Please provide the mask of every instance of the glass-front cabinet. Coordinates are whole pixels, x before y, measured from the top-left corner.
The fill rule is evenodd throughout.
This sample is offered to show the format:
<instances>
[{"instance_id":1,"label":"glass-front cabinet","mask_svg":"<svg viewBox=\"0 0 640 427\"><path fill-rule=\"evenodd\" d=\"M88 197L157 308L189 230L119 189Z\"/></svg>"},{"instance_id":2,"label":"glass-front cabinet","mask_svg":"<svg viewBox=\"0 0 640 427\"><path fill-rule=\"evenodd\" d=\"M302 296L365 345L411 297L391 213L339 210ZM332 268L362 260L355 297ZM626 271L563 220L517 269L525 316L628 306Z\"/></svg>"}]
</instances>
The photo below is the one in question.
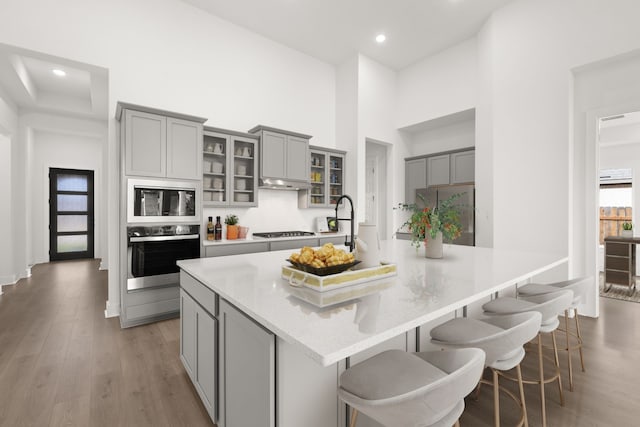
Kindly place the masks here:
<instances>
[{"instance_id":1,"label":"glass-front cabinet","mask_svg":"<svg viewBox=\"0 0 640 427\"><path fill-rule=\"evenodd\" d=\"M299 207L304 208L309 208L316 207L321 208L334 207L337 200L344 192L344 180L345 152L336 150L331 150L319 147L311 147L310 148L310 189L299 191Z\"/></svg>"},{"instance_id":2,"label":"glass-front cabinet","mask_svg":"<svg viewBox=\"0 0 640 427\"><path fill-rule=\"evenodd\" d=\"M257 206L257 157L258 137L250 134L204 126L203 155L203 205L208 206Z\"/></svg>"}]
</instances>

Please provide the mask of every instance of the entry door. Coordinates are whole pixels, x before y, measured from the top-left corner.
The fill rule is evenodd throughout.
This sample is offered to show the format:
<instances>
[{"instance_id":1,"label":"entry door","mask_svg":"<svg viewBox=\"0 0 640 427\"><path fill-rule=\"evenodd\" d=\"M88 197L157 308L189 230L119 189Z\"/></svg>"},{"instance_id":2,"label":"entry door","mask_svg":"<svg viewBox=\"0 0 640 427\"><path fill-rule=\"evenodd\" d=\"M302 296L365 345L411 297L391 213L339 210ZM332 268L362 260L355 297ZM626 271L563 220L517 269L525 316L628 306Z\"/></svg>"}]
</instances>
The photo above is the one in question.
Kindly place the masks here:
<instances>
[{"instance_id":1,"label":"entry door","mask_svg":"<svg viewBox=\"0 0 640 427\"><path fill-rule=\"evenodd\" d=\"M94 171L66 169L50 168L49 174L50 186L50 260L54 261L94 257Z\"/></svg>"}]
</instances>

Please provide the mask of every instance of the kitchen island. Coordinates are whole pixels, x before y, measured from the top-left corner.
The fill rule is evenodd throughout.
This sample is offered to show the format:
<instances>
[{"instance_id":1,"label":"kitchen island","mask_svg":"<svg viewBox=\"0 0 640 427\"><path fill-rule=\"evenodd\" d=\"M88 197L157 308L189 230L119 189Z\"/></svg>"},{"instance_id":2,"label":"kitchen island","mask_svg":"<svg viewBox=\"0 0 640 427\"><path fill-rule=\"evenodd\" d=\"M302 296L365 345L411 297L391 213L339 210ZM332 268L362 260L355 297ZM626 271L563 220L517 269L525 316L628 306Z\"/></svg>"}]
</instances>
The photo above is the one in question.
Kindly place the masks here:
<instances>
[{"instance_id":1,"label":"kitchen island","mask_svg":"<svg viewBox=\"0 0 640 427\"><path fill-rule=\"evenodd\" d=\"M333 298L302 288L293 288L281 276L281 268L291 251L286 251L181 261L181 359L213 419L222 427L246 425L259 426L344 426L347 418L346 408L337 399L338 376L350 365L383 349L393 347L413 351L421 349L417 327L517 284L567 261L566 257L558 254L505 251L473 247L445 245L443 260L426 259L407 241L382 241L382 259L397 263L397 276L331 292ZM368 425L364 416L358 425Z\"/></svg>"}]
</instances>

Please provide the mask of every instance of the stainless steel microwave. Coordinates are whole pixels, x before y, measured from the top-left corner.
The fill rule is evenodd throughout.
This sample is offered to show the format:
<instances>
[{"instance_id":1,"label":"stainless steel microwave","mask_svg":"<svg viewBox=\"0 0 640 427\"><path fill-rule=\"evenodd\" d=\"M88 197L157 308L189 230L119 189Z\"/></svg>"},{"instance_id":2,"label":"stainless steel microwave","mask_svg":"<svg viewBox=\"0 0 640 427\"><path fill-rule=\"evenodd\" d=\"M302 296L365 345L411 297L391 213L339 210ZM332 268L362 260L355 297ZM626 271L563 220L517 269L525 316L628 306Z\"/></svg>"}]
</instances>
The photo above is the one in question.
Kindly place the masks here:
<instances>
[{"instance_id":1,"label":"stainless steel microwave","mask_svg":"<svg viewBox=\"0 0 640 427\"><path fill-rule=\"evenodd\" d=\"M144 179L127 179L127 223L200 223L201 215L201 205L200 201L201 189L197 182L189 181L175 181Z\"/></svg>"}]
</instances>

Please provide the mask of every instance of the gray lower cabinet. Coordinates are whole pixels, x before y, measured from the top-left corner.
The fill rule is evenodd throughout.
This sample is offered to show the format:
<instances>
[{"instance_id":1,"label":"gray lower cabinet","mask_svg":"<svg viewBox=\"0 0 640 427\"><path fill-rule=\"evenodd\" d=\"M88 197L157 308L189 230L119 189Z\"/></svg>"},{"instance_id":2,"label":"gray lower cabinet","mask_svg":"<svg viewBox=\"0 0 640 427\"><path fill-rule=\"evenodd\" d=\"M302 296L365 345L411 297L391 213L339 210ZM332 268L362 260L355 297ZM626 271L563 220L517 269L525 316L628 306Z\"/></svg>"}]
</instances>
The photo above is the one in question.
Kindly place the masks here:
<instances>
[{"instance_id":1,"label":"gray lower cabinet","mask_svg":"<svg viewBox=\"0 0 640 427\"><path fill-rule=\"evenodd\" d=\"M275 335L253 321L227 302L220 299L220 406L218 427L275 427Z\"/></svg>"},{"instance_id":2,"label":"gray lower cabinet","mask_svg":"<svg viewBox=\"0 0 640 427\"><path fill-rule=\"evenodd\" d=\"M214 422L217 418L217 405L218 369L217 364L218 330L217 319L194 300L183 288L180 293L181 320L180 325L180 358L209 415Z\"/></svg>"},{"instance_id":3,"label":"gray lower cabinet","mask_svg":"<svg viewBox=\"0 0 640 427\"><path fill-rule=\"evenodd\" d=\"M121 309L120 322L122 327L131 327L159 320L176 317L179 313L179 290L178 285L158 288L144 289L133 291L128 291L125 289L121 289Z\"/></svg>"},{"instance_id":4,"label":"gray lower cabinet","mask_svg":"<svg viewBox=\"0 0 640 427\"><path fill-rule=\"evenodd\" d=\"M246 254L269 251L269 244L268 240L263 242L242 243L232 244L225 244L205 246L205 257L211 257Z\"/></svg>"},{"instance_id":5,"label":"gray lower cabinet","mask_svg":"<svg viewBox=\"0 0 640 427\"><path fill-rule=\"evenodd\" d=\"M270 250L273 251L291 249L298 249L307 246L314 247L318 245L318 238L313 238L311 239L302 239L290 240L276 241L270 242Z\"/></svg>"},{"instance_id":6,"label":"gray lower cabinet","mask_svg":"<svg viewBox=\"0 0 640 427\"><path fill-rule=\"evenodd\" d=\"M181 288L180 295L180 358L190 379L195 383L196 361L196 342L197 338L196 311L197 303Z\"/></svg>"},{"instance_id":7,"label":"gray lower cabinet","mask_svg":"<svg viewBox=\"0 0 640 427\"><path fill-rule=\"evenodd\" d=\"M321 246L327 243L331 243L335 245L343 245L345 242L346 238L343 234L338 236L334 236L320 237L318 240L318 246Z\"/></svg>"}]
</instances>

